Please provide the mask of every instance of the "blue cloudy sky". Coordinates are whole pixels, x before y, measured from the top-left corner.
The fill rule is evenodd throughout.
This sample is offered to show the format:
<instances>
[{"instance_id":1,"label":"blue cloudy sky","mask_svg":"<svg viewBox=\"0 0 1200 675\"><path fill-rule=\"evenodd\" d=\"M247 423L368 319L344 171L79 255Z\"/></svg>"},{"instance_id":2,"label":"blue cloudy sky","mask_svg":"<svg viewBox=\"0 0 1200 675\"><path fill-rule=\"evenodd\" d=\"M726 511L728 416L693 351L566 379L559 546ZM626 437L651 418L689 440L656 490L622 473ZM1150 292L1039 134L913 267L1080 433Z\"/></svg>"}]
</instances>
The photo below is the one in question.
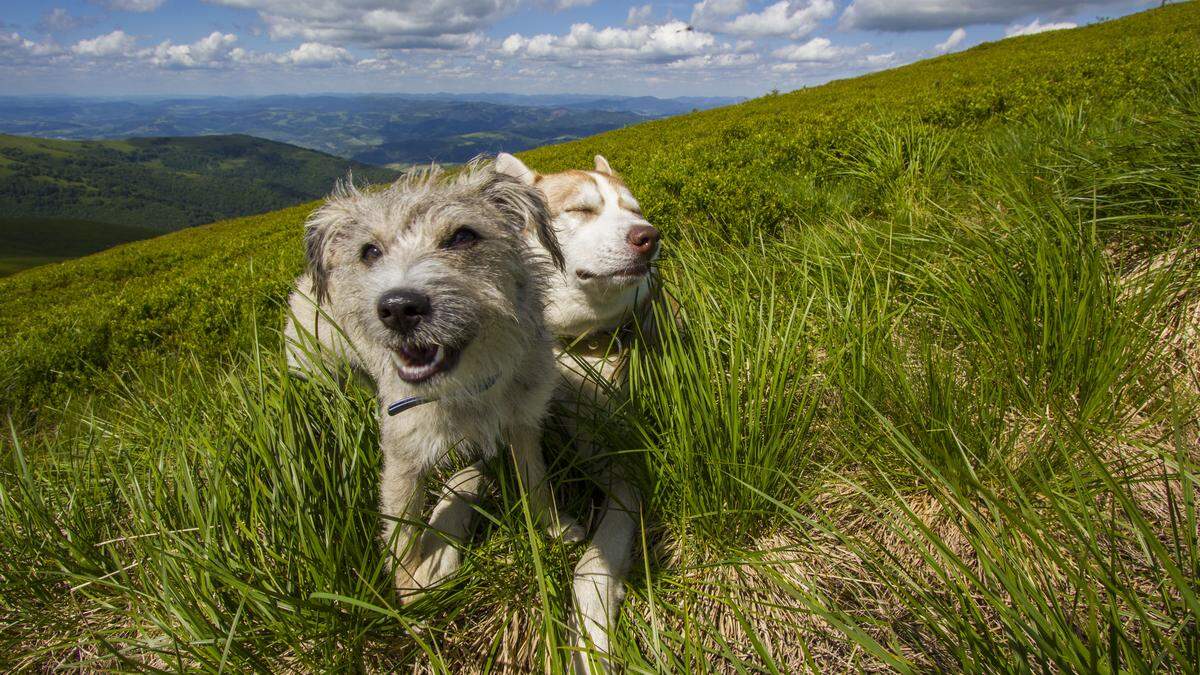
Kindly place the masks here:
<instances>
[{"instance_id":1,"label":"blue cloudy sky","mask_svg":"<svg viewBox=\"0 0 1200 675\"><path fill-rule=\"evenodd\" d=\"M1159 2L1143 0L701 0L697 2L571 0L6 0L0 10L0 92L11 94L151 95L349 92L436 92L597 93L635 95L757 95L772 89L785 90L894 66L1009 36L1078 25L1135 12Z\"/></svg>"}]
</instances>

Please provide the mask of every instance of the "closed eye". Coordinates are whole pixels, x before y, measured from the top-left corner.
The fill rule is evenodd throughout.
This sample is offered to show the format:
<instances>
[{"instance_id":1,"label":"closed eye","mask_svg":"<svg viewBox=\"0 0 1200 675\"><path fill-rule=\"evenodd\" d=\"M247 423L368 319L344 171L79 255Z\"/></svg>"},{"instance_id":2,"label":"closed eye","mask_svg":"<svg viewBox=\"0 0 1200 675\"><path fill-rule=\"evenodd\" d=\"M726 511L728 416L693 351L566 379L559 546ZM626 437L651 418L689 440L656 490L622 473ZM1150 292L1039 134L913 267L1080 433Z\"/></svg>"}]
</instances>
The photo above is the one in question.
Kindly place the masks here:
<instances>
[{"instance_id":1,"label":"closed eye","mask_svg":"<svg viewBox=\"0 0 1200 675\"><path fill-rule=\"evenodd\" d=\"M565 209L566 212L584 214L596 214L599 210L597 207L589 205L574 205Z\"/></svg>"}]
</instances>

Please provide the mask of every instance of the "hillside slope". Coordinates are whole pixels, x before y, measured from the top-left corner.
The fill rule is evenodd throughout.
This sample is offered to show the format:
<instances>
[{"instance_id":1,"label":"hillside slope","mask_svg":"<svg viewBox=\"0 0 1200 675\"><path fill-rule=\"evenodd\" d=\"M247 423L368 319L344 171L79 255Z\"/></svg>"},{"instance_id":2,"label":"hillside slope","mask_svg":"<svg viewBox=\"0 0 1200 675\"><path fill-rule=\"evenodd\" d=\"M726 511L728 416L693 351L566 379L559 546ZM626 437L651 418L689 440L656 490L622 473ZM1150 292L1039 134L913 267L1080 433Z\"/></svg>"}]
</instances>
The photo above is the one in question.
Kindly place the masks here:
<instances>
[{"instance_id":1,"label":"hillside slope","mask_svg":"<svg viewBox=\"0 0 1200 675\"><path fill-rule=\"evenodd\" d=\"M157 236L160 232L142 227L79 220L48 218L12 218L0 217L0 276L43 264L65 260L90 254L121 244Z\"/></svg>"},{"instance_id":2,"label":"hillside slope","mask_svg":"<svg viewBox=\"0 0 1200 675\"><path fill-rule=\"evenodd\" d=\"M164 232L240 215L276 210L327 193L332 182L352 170L365 180L384 181L396 176L395 172L276 142L240 135L175 138L133 138L121 141L61 141L14 136L0 136L0 206L8 217L60 218L143 227Z\"/></svg>"},{"instance_id":3,"label":"hillside slope","mask_svg":"<svg viewBox=\"0 0 1200 675\"><path fill-rule=\"evenodd\" d=\"M660 351L632 350L628 397L588 431L643 486L645 530L613 643L613 660L630 672L1192 672L1200 658L1200 90L1200 4L1188 2L1085 28L1011 39L879 74L623 130L522 155L537 170L590 166L593 152L605 152L664 234L663 279L687 321L684 331L665 321ZM0 281L0 407L11 414L13 432L0 438L0 664L21 668L493 672L563 671L571 658L568 599L580 550L532 530L515 479L502 463L460 572L415 605L398 606L379 535L376 406L369 393L288 378L279 347L284 297L303 261L301 233L309 205L195 228ZM586 519L593 506L596 468L576 458L570 441L551 431L543 441L561 508Z\"/></svg>"},{"instance_id":4,"label":"hillside slope","mask_svg":"<svg viewBox=\"0 0 1200 675\"><path fill-rule=\"evenodd\" d=\"M787 227L800 227L839 197L843 168L834 160L851 153L860 134L881 124L908 119L935 129L974 129L1017 122L1069 103L1103 106L1157 99L1164 79L1190 72L1197 61L1200 11L1194 2L1077 30L1009 39L889 71L727 107L644 124L521 155L542 172L589 165L595 153L608 155L645 202L647 216L673 236L711 236L753 240L776 237ZM58 382L72 388L98 365L123 363L133 354L152 354L177 345L200 347L209 355L229 351L232 328L250 308L264 309L301 267L300 234L306 208L293 208L278 213L209 227L0 283L0 373L5 405L13 405ZM66 331L92 347L49 356L57 341L44 338ZM131 284L155 289L153 303L126 292L130 299L117 301L115 290ZM202 211L225 199L219 189L194 193ZM333 181L307 177L310 196L328 192ZM236 293L211 292L187 286L191 276ZM269 239L274 245L255 248L242 246L244 236ZM67 310L73 305L92 307L85 322ZM125 301L149 305L132 315L123 312ZM174 193L154 191L157 201L175 202ZM19 143L60 147L55 141L11 141ZM268 180L287 180L286 172L272 171ZM168 269L156 263L165 256L175 261ZM150 342L121 335L154 335Z\"/></svg>"}]
</instances>

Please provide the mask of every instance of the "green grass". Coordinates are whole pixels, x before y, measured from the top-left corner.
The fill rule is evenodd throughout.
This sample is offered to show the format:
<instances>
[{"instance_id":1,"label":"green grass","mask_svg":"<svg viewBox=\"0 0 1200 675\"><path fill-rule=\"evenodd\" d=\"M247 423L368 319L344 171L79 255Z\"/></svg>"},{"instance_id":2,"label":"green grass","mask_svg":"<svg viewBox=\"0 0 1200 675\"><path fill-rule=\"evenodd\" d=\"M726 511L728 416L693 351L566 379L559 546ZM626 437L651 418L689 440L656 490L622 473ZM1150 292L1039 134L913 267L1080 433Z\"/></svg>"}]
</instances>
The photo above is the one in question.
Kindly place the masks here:
<instances>
[{"instance_id":1,"label":"green grass","mask_svg":"<svg viewBox=\"0 0 1200 675\"><path fill-rule=\"evenodd\" d=\"M90 254L120 244L156 236L159 232L145 228L82 220L29 218L10 218L0 218L0 251L4 252L0 260L0 275L7 275L27 268Z\"/></svg>"},{"instance_id":2,"label":"green grass","mask_svg":"<svg viewBox=\"0 0 1200 675\"><path fill-rule=\"evenodd\" d=\"M10 255L8 256L0 256L0 277L9 275L19 271L33 267L44 265L69 259L61 257L31 256Z\"/></svg>"},{"instance_id":3,"label":"green grass","mask_svg":"<svg viewBox=\"0 0 1200 675\"><path fill-rule=\"evenodd\" d=\"M1009 40L877 75L640 126L523 155L538 170L586 165L602 150L624 174L668 244L662 271L687 320L653 360L635 355L628 401L602 417L606 447L644 468L647 526L615 643L619 660L633 672L862 670L1005 672L1194 672L1200 660L1200 538L1196 494L1200 469L1200 155L1200 6L1185 3L1085 29ZM0 471L0 660L16 668L278 670L537 669L564 665L570 572L579 550L530 532L507 472L489 501L461 573L418 605L400 608L391 600L386 559L375 537L378 451L368 394L288 379L279 352L282 298L301 263L300 233L309 206L190 230L0 281L0 397L12 420ZM587 475L552 432L545 443L560 485L587 485ZM561 493L567 510L585 511L581 489Z\"/></svg>"}]
</instances>

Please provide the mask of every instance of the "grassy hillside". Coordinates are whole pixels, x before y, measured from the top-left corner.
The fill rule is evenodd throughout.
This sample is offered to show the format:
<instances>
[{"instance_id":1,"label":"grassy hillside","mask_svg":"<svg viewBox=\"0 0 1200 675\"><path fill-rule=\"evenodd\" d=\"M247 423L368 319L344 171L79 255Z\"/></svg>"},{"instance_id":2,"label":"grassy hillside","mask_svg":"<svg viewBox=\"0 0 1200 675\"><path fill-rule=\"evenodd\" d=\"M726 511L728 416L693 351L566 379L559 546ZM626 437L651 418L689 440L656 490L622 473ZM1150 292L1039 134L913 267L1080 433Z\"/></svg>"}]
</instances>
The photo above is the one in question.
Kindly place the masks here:
<instances>
[{"instance_id":1,"label":"grassy hillside","mask_svg":"<svg viewBox=\"0 0 1200 675\"><path fill-rule=\"evenodd\" d=\"M396 173L289 145L241 135L176 138L133 138L121 141L62 141L0 135L0 203L9 217L78 219L149 228L163 232L231 217L278 209L322 195L333 181L351 169L365 179L383 182Z\"/></svg>"},{"instance_id":2,"label":"grassy hillside","mask_svg":"<svg viewBox=\"0 0 1200 675\"><path fill-rule=\"evenodd\" d=\"M82 220L39 218L0 218L0 276L4 276L27 268L86 255L120 244L156 236L161 232L142 227L119 225Z\"/></svg>"},{"instance_id":3,"label":"grassy hillside","mask_svg":"<svg viewBox=\"0 0 1200 675\"><path fill-rule=\"evenodd\" d=\"M1078 30L1011 39L883 73L635 127L522 155L537 170L584 166L603 151L626 178L668 244L662 272L688 319L658 359L635 359L628 406L603 421L605 446L644 466L647 528L616 642L619 660L634 672L866 670L1000 672L1193 671L1200 660L1200 229L1200 5L1189 2ZM310 205L181 232L0 281L0 404L14 420L0 470L0 661L27 667L408 670L414 661L436 670L531 669L564 664L570 572L579 551L527 531L507 479L493 498L461 574L423 603L400 609L389 599L386 561L375 539L378 453L367 395L292 381L282 373L278 335L284 294L302 263L300 232ZM591 468L572 465L553 434L546 442L560 484L585 485ZM566 509L586 512L578 490L561 494Z\"/></svg>"}]
</instances>

